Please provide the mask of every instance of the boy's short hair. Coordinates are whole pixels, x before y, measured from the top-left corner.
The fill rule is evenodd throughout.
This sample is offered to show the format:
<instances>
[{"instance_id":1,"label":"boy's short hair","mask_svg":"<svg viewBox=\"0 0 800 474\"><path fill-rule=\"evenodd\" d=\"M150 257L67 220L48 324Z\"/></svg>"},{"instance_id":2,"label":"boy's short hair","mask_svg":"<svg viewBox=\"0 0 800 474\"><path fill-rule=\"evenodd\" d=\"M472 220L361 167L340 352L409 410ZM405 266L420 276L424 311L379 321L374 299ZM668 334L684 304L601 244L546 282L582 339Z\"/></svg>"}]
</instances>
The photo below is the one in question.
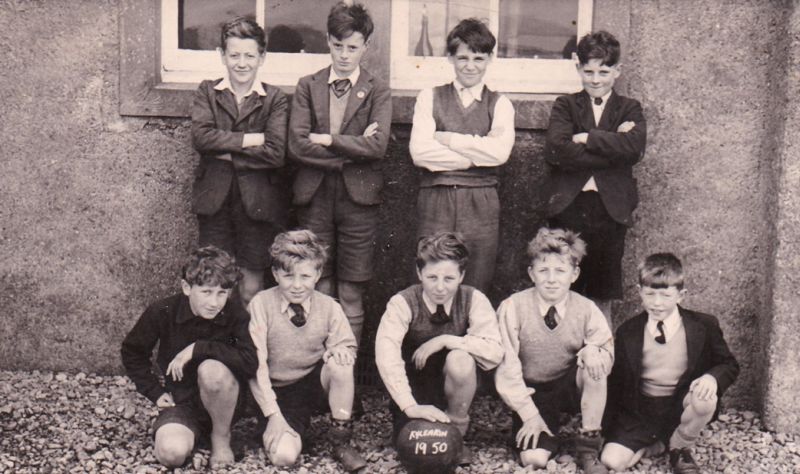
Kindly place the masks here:
<instances>
[{"instance_id":1,"label":"boy's short hair","mask_svg":"<svg viewBox=\"0 0 800 474\"><path fill-rule=\"evenodd\" d=\"M419 239L417 247L416 262L417 269L421 271L428 263L433 263L443 261L453 261L457 263L461 272L465 269L469 256L469 252L460 234L452 232L446 232L442 231L430 236L426 236Z\"/></svg>"},{"instance_id":2,"label":"boy's short hair","mask_svg":"<svg viewBox=\"0 0 800 474\"><path fill-rule=\"evenodd\" d=\"M684 275L681 260L672 253L656 253L648 256L638 267L639 277L639 285L643 287L647 287L659 289L668 288L673 286L680 290L684 288Z\"/></svg>"},{"instance_id":3,"label":"boy's short hair","mask_svg":"<svg viewBox=\"0 0 800 474\"><path fill-rule=\"evenodd\" d=\"M548 254L557 255L563 257L568 257L572 266L577 268L582 260L586 255L586 244L584 240L580 238L580 234L576 232L559 228L550 228L542 227L528 245L527 252L531 260L531 264L538 258Z\"/></svg>"},{"instance_id":4,"label":"boy's short hair","mask_svg":"<svg viewBox=\"0 0 800 474\"><path fill-rule=\"evenodd\" d=\"M321 269L327 258L327 253L326 246L316 234L309 230L302 229L284 232L277 235L270 249L270 254L272 258L272 269L290 272L297 263L308 260L313 261L316 269Z\"/></svg>"},{"instance_id":5,"label":"boy's short hair","mask_svg":"<svg viewBox=\"0 0 800 474\"><path fill-rule=\"evenodd\" d=\"M461 21L449 32L446 40L447 52L450 56L455 55L460 44L465 44L474 52L479 53L492 54L496 44L496 39L485 23L476 18L469 18Z\"/></svg>"},{"instance_id":6,"label":"boy's short hair","mask_svg":"<svg viewBox=\"0 0 800 474\"><path fill-rule=\"evenodd\" d=\"M601 65L609 66L613 66L618 63L620 56L620 43L611 33L602 30L596 32L590 33L582 37L577 46L577 54L580 64L584 65L593 59L601 59Z\"/></svg>"},{"instance_id":7,"label":"boy's short hair","mask_svg":"<svg viewBox=\"0 0 800 474\"><path fill-rule=\"evenodd\" d=\"M256 41L258 45L258 50L261 55L266 51L267 44L264 30L255 20L245 17L237 17L224 24L221 31L221 49L225 52L228 38L252 39Z\"/></svg>"},{"instance_id":8,"label":"boy's short hair","mask_svg":"<svg viewBox=\"0 0 800 474\"><path fill-rule=\"evenodd\" d=\"M191 286L219 286L225 289L232 289L242 277L241 271L234 259L229 253L214 246L206 246L193 251L182 268L181 277Z\"/></svg>"},{"instance_id":9,"label":"boy's short hair","mask_svg":"<svg viewBox=\"0 0 800 474\"><path fill-rule=\"evenodd\" d=\"M347 38L355 32L361 33L365 42L369 39L374 29L374 24L366 8L361 3L353 3L351 6L344 2L339 2L332 7L328 16L327 23L327 31L329 35L341 40Z\"/></svg>"}]
</instances>

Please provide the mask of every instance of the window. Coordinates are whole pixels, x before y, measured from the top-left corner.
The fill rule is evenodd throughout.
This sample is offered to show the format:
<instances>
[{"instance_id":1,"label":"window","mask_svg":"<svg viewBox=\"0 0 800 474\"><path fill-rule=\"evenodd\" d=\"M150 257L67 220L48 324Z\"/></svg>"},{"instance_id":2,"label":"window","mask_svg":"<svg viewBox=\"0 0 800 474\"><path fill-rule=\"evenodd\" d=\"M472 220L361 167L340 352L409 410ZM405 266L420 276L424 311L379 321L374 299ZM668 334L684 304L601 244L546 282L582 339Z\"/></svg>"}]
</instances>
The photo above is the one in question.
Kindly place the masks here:
<instances>
[{"instance_id":1,"label":"window","mask_svg":"<svg viewBox=\"0 0 800 474\"><path fill-rule=\"evenodd\" d=\"M494 60L485 79L496 89L507 92L552 93L572 92L581 89L580 81L575 71L573 55L577 38L591 31L593 0L392 0L391 84L394 89L416 89L433 86L452 76L452 67L446 58L446 35L462 18L475 17L484 20L498 39Z\"/></svg>"},{"instance_id":2,"label":"window","mask_svg":"<svg viewBox=\"0 0 800 474\"><path fill-rule=\"evenodd\" d=\"M237 16L248 16L256 20L267 32L267 67L260 68L260 79L275 85L294 86L299 78L327 66L330 62L326 39L326 19L330 8L335 2L331 0L315 2L314 8L309 8L309 0L230 0L223 2L216 0L161 0L161 81L172 83L197 83L204 79L221 77L226 73L217 50L221 28L226 21Z\"/></svg>"}]
</instances>

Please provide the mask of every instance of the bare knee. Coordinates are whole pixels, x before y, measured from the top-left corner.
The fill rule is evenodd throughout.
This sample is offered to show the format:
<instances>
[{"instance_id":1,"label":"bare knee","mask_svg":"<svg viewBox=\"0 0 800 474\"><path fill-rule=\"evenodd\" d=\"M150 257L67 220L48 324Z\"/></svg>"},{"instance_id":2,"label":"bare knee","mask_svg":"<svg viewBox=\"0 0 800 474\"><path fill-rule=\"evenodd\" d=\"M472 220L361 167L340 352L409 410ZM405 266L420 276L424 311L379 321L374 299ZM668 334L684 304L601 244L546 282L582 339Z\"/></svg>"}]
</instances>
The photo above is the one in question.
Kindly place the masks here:
<instances>
[{"instance_id":1,"label":"bare knee","mask_svg":"<svg viewBox=\"0 0 800 474\"><path fill-rule=\"evenodd\" d=\"M199 364L198 370L198 384L201 390L206 393L219 393L232 391L237 385L236 379L231 371L222 362L212 359L208 359Z\"/></svg>"},{"instance_id":2,"label":"bare knee","mask_svg":"<svg viewBox=\"0 0 800 474\"><path fill-rule=\"evenodd\" d=\"M461 350L452 350L447 354L444 368L445 374L454 380L459 381L466 381L476 377L476 364L474 359L468 352Z\"/></svg>"},{"instance_id":3,"label":"bare knee","mask_svg":"<svg viewBox=\"0 0 800 474\"><path fill-rule=\"evenodd\" d=\"M324 370L327 371L327 375L332 383L345 383L353 380L354 376L354 364L340 364L331 357L324 365Z\"/></svg>"},{"instance_id":4,"label":"bare knee","mask_svg":"<svg viewBox=\"0 0 800 474\"><path fill-rule=\"evenodd\" d=\"M607 388L607 379L605 376L595 379L589 375L589 372L584 368L578 369L578 376L580 379L580 386L583 387L583 390L601 390Z\"/></svg>"},{"instance_id":5,"label":"bare knee","mask_svg":"<svg viewBox=\"0 0 800 474\"><path fill-rule=\"evenodd\" d=\"M601 462L607 467L617 472L625 471L629 466L632 456L628 453L624 453L607 445L603 450L600 457Z\"/></svg>"},{"instance_id":6,"label":"bare knee","mask_svg":"<svg viewBox=\"0 0 800 474\"><path fill-rule=\"evenodd\" d=\"M182 466L193 450L194 440L193 434L188 428L181 426L182 429L177 429L173 426L165 425L156 432L155 448L154 450L156 459L163 465L170 468Z\"/></svg>"},{"instance_id":7,"label":"bare knee","mask_svg":"<svg viewBox=\"0 0 800 474\"><path fill-rule=\"evenodd\" d=\"M535 469L541 469L545 468L549 460L550 452L543 449L528 449L520 453L520 461L524 467L531 466Z\"/></svg>"},{"instance_id":8,"label":"bare knee","mask_svg":"<svg viewBox=\"0 0 800 474\"><path fill-rule=\"evenodd\" d=\"M718 400L716 395L707 400L702 400L693 393L690 400L691 407L696 414L702 417L712 416L716 409Z\"/></svg>"}]
</instances>

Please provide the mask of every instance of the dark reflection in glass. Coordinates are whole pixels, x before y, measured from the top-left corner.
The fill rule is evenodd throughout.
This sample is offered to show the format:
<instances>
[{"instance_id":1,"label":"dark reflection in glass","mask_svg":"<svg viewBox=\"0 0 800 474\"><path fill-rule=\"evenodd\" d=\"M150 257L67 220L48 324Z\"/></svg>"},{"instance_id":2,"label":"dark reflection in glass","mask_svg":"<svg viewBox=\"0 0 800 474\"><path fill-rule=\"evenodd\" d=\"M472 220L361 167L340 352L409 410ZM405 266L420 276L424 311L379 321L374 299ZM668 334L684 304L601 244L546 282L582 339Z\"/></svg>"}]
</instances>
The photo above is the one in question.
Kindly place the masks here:
<instances>
[{"instance_id":1,"label":"dark reflection in glass","mask_svg":"<svg viewBox=\"0 0 800 474\"><path fill-rule=\"evenodd\" d=\"M408 54L412 56L446 56L446 35L457 23L463 19L474 17L489 22L490 14L490 0L410 0L408 27L409 34L408 41Z\"/></svg>"},{"instance_id":2,"label":"dark reflection in glass","mask_svg":"<svg viewBox=\"0 0 800 474\"><path fill-rule=\"evenodd\" d=\"M178 45L179 49L202 50L213 50L220 46L219 41L221 29L225 22L235 17L244 16L255 20L256 0L179 0L178 11L179 22L178 29Z\"/></svg>"},{"instance_id":3,"label":"dark reflection in glass","mask_svg":"<svg viewBox=\"0 0 800 474\"><path fill-rule=\"evenodd\" d=\"M331 7L336 2L328 0L321 1L305 0L268 0L266 4L265 19L268 41L267 50L271 52L289 52L294 53L303 52L308 53L327 54L329 50L327 44L327 17Z\"/></svg>"},{"instance_id":4,"label":"dark reflection in glass","mask_svg":"<svg viewBox=\"0 0 800 474\"><path fill-rule=\"evenodd\" d=\"M554 59L569 58L575 50L578 9L578 0L499 0L500 9L498 47L498 57Z\"/></svg>"}]
</instances>

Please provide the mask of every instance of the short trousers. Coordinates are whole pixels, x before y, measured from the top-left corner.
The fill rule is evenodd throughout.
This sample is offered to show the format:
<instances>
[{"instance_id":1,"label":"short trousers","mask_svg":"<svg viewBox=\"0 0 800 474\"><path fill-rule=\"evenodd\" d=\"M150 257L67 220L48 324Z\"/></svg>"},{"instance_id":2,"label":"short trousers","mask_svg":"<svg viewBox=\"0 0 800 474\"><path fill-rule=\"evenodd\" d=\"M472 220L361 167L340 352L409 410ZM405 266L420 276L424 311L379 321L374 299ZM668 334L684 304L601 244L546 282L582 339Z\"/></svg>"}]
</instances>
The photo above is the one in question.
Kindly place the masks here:
<instances>
[{"instance_id":1,"label":"short trousers","mask_svg":"<svg viewBox=\"0 0 800 474\"><path fill-rule=\"evenodd\" d=\"M234 177L231 181L231 187L219 211L212 215L197 215L199 227L199 246L213 245L228 252L235 257L238 265L249 270L262 271L269 267L270 263L269 249L276 235L282 231L280 227L272 222L255 220L248 216L244 207L237 181Z\"/></svg>"},{"instance_id":2,"label":"short trousers","mask_svg":"<svg viewBox=\"0 0 800 474\"><path fill-rule=\"evenodd\" d=\"M289 385L281 387L273 387L281 413L291 428L303 439L310 428L312 416L322 413L328 408L327 396L321 384L321 371L324 364L321 360L308 375ZM259 418L258 431L263 434L267 421L261 414Z\"/></svg>"},{"instance_id":3,"label":"short trousers","mask_svg":"<svg viewBox=\"0 0 800 474\"><path fill-rule=\"evenodd\" d=\"M580 264L580 276L571 288L586 297L604 300L622 299L622 261L625 245L626 226L613 220L606 209L598 192L581 192L565 210L549 219L549 227L554 228L564 228L578 232L587 245L587 254Z\"/></svg>"},{"instance_id":4,"label":"short trousers","mask_svg":"<svg viewBox=\"0 0 800 474\"><path fill-rule=\"evenodd\" d=\"M616 443L624 446L635 452L653 444L658 441L662 441L666 446L672 434L679 424L683 409L682 401L677 396L655 397L639 394L638 399L638 410L622 408L605 433L606 441Z\"/></svg>"},{"instance_id":5,"label":"short trousers","mask_svg":"<svg viewBox=\"0 0 800 474\"><path fill-rule=\"evenodd\" d=\"M187 401L174 406L161 409L153 425L153 435L165 424L174 423L180 424L190 429L193 433L196 441L203 440L210 434L212 427L212 421L202 402L199 391L194 397ZM231 425L240 419L257 414L257 405L246 383L239 381L239 394Z\"/></svg>"},{"instance_id":6,"label":"short trousers","mask_svg":"<svg viewBox=\"0 0 800 474\"><path fill-rule=\"evenodd\" d=\"M572 415L580 412L581 398L576 381L578 366L574 364L562 377L551 381L542 383L525 384L535 390L532 399L540 415L547 425L553 436L544 432L540 434L536 448L544 449L553 453L557 452L559 445L557 434L562 425L560 420L562 412ZM516 451L523 451L517 448L515 438L523 423L517 414L513 412L512 419L511 441ZM532 449L534 446L527 446L526 449Z\"/></svg>"},{"instance_id":7,"label":"short trousers","mask_svg":"<svg viewBox=\"0 0 800 474\"><path fill-rule=\"evenodd\" d=\"M459 232L462 236L470 254L465 271L464 284L472 286L486 294L490 289L496 265L499 234L499 224L500 206L496 186L477 187L435 186L420 189L417 202L418 226L417 237L429 236L441 231Z\"/></svg>"},{"instance_id":8,"label":"short trousers","mask_svg":"<svg viewBox=\"0 0 800 474\"><path fill-rule=\"evenodd\" d=\"M301 227L311 230L328 245L329 256L323 268L323 278L335 275L337 279L352 282L365 282L373 278L373 263L379 217L377 205L363 205L355 203L348 194L341 173L327 173L309 204L297 209L297 218Z\"/></svg>"}]
</instances>

